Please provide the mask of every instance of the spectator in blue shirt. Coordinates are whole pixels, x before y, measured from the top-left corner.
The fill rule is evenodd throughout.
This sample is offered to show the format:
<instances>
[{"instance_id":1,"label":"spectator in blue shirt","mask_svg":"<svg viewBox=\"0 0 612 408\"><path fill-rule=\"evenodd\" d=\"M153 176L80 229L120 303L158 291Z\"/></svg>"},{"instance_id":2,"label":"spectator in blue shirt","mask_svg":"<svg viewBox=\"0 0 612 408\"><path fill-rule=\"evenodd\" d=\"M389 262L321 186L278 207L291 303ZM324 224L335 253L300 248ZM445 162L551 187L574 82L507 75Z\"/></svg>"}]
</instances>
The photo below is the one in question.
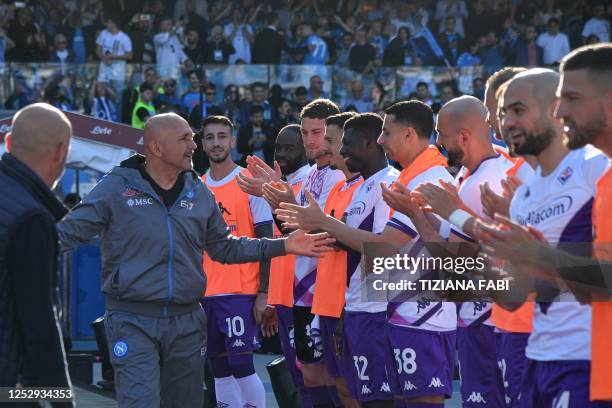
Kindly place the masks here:
<instances>
[{"instance_id":1,"label":"spectator in blue shirt","mask_svg":"<svg viewBox=\"0 0 612 408\"><path fill-rule=\"evenodd\" d=\"M177 84L176 80L172 78L169 78L162 82L163 93L159 92L156 97L154 103L156 107L157 111L161 111L169 106L180 107L184 107L183 103L180 97L177 95L176 90ZM199 101L199 94L198 99Z\"/></svg>"},{"instance_id":2,"label":"spectator in blue shirt","mask_svg":"<svg viewBox=\"0 0 612 408\"><path fill-rule=\"evenodd\" d=\"M200 74L195 70L188 72L188 78L190 85L190 87L187 92L182 95L181 99L184 106L188 109L189 113L191 113L194 107L199 104L200 92L200 81L201 83Z\"/></svg>"},{"instance_id":3,"label":"spectator in blue shirt","mask_svg":"<svg viewBox=\"0 0 612 408\"><path fill-rule=\"evenodd\" d=\"M304 65L324 65L329 58L329 53L327 43L320 37L314 34L312 26L310 23L302 23L298 29L298 36L303 39L303 45L308 49L303 60Z\"/></svg>"}]
</instances>

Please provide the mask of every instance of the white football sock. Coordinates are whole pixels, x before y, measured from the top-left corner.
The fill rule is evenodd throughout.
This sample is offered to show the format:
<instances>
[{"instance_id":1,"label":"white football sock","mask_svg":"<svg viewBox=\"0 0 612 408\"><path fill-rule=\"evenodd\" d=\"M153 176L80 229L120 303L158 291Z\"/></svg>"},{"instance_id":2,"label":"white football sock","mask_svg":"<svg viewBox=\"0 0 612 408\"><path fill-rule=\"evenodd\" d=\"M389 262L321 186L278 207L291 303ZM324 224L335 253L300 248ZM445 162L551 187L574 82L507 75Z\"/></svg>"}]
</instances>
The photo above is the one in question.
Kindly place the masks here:
<instances>
[{"instance_id":1,"label":"white football sock","mask_svg":"<svg viewBox=\"0 0 612 408\"><path fill-rule=\"evenodd\" d=\"M233 375L228 377L218 378L214 378L217 404L217 408L243 408L244 404L241 398L241 390Z\"/></svg>"},{"instance_id":2,"label":"white football sock","mask_svg":"<svg viewBox=\"0 0 612 408\"><path fill-rule=\"evenodd\" d=\"M265 408L265 390L262 382L258 375L255 373L245 377L235 379L239 387L245 407L250 408Z\"/></svg>"}]
</instances>

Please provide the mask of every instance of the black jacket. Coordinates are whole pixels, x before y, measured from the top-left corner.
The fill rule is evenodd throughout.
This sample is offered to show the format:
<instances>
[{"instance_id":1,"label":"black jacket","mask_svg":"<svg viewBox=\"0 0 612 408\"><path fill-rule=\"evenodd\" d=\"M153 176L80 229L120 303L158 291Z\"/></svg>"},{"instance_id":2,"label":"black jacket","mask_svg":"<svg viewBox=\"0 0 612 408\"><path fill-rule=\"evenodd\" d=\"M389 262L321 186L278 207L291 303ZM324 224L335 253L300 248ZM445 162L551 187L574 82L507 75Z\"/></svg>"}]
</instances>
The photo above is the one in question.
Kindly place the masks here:
<instances>
[{"instance_id":1,"label":"black jacket","mask_svg":"<svg viewBox=\"0 0 612 408\"><path fill-rule=\"evenodd\" d=\"M18 380L25 386L68 386L69 382L59 326L54 306L57 302L58 258L58 236L55 224L68 212L38 176L28 167L9 153L5 153L0 161L0 228L0 386L14 386Z\"/></svg>"},{"instance_id":2,"label":"black jacket","mask_svg":"<svg viewBox=\"0 0 612 408\"><path fill-rule=\"evenodd\" d=\"M237 148L238 152L244 155L253 155L253 150L248 143L253 135L253 124L249 124L246 126L242 126L239 131L237 141ZM274 158L275 135L273 135L273 130L271 126L265 123L262 127L262 132L267 137L262 147L266 163L272 166Z\"/></svg>"},{"instance_id":3,"label":"black jacket","mask_svg":"<svg viewBox=\"0 0 612 408\"><path fill-rule=\"evenodd\" d=\"M252 49L252 64L280 64L282 50L285 45L284 39L277 31L267 27L265 27L259 31L255 37Z\"/></svg>"}]
</instances>

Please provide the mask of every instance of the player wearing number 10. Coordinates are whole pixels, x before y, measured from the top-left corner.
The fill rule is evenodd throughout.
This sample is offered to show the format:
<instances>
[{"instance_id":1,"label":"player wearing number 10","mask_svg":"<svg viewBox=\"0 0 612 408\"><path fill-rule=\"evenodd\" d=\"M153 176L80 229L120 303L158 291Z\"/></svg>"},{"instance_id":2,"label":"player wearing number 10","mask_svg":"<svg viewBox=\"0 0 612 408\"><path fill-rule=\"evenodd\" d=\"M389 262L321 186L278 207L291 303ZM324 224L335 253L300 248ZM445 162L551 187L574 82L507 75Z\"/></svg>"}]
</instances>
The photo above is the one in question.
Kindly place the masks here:
<instances>
[{"instance_id":1,"label":"player wearing number 10","mask_svg":"<svg viewBox=\"0 0 612 408\"><path fill-rule=\"evenodd\" d=\"M208 283L202 304L208 316L208 356L212 362L218 406L240 407L247 406L265 407L265 389L254 368L252 351L259 348L258 327L267 304L267 294L270 261L231 265L224 265L205 255L204 268ZM231 120L222 116L210 116L203 121L203 148L212 166L202 179L213 194L224 219L233 235L253 238L272 237L273 233L271 209L263 198L244 193L239 187L236 178L239 173L248 171L233 162L230 153L236 141Z\"/></svg>"}]
</instances>

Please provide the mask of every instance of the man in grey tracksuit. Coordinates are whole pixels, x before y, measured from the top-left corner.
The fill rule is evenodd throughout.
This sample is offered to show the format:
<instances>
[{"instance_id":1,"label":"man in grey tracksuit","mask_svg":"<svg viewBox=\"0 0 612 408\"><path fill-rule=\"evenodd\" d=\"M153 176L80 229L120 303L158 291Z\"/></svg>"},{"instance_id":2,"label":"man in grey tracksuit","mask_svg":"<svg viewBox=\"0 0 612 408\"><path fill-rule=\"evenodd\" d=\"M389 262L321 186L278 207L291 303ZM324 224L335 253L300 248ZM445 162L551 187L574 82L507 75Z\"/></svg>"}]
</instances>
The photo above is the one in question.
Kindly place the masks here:
<instances>
[{"instance_id":1,"label":"man in grey tracksuit","mask_svg":"<svg viewBox=\"0 0 612 408\"><path fill-rule=\"evenodd\" d=\"M316 254L327 249L328 238L299 233L284 240L236 238L231 235L210 191L191 168L191 156L196 146L188 123L175 114L164 114L150 119L145 128L145 156L133 156L107 174L58 227L62 249L67 250L85 242L97 234L101 234L102 270L102 290L106 295L106 313L105 322L119 407L202 407L203 364L206 340L206 318L199 301L205 290L206 278L203 272L203 250L215 261L226 263L239 263L261 261L288 253Z\"/></svg>"}]
</instances>

